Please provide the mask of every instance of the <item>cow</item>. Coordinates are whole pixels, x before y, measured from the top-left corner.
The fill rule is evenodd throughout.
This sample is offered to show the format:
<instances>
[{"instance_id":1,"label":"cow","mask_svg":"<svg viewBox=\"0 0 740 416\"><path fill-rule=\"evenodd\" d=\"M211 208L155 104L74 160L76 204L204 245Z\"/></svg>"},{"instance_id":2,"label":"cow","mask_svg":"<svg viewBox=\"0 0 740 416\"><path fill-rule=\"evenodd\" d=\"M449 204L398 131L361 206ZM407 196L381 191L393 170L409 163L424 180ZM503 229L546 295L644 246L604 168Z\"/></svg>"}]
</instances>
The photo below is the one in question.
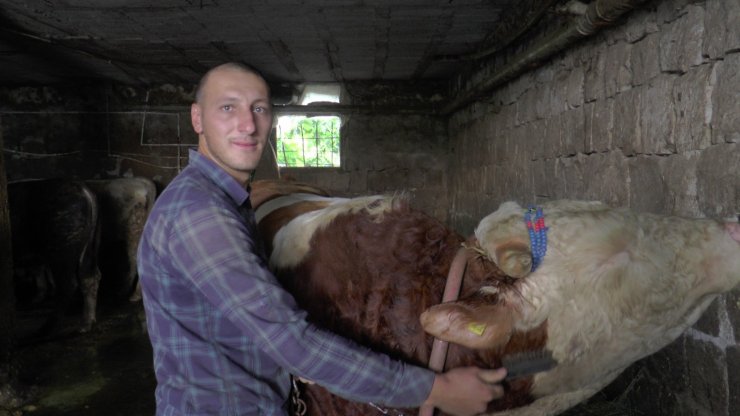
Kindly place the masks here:
<instances>
[{"instance_id":1,"label":"cow","mask_svg":"<svg viewBox=\"0 0 740 416\"><path fill-rule=\"evenodd\" d=\"M401 195L394 197L374 196L349 199L328 197L326 192L309 185L270 181L254 181L250 198L254 207L259 230L270 256L270 264L279 279L308 313L309 320L377 350L418 365L426 366L434 341L422 328L419 317L425 309L441 302L449 267L465 240L436 219L410 206L408 198ZM502 354L519 352L544 346L544 331L513 335L509 348L502 350L474 350L452 345L448 353L447 368L469 365L484 367L499 367ZM303 393L311 415L346 416L374 414L380 411L372 405L344 401L331 395L319 386L307 385ZM462 251L467 263L467 271L461 289L461 297L477 296L479 287L504 284L509 278L472 248ZM530 402L527 379L512 381L507 397L492 404L491 410L522 406ZM411 414L409 409L402 409L403 414Z\"/></svg>"},{"instance_id":2,"label":"cow","mask_svg":"<svg viewBox=\"0 0 740 416\"><path fill-rule=\"evenodd\" d=\"M156 195L156 186L152 180L141 177L86 180L85 184L93 190L99 202L101 223L101 238L99 256L99 265L102 276L100 291L100 297L113 304L123 300L136 301L141 298L137 277L136 254L140 237L146 220L153 206Z\"/></svg>"},{"instance_id":3,"label":"cow","mask_svg":"<svg viewBox=\"0 0 740 416\"><path fill-rule=\"evenodd\" d=\"M477 349L508 342L511 334L547 326L546 347L559 363L553 370L535 375L530 393L536 401L523 408L500 413L504 415L554 415L586 399L606 386L631 364L671 343L696 321L718 295L734 289L740 284L740 225L735 221L692 219L635 212L625 208L612 208L600 202L562 200L545 203L536 208L524 208L514 202L506 202L480 222L474 232L478 246L488 259L498 265L506 275L516 277L512 291L481 287L481 292L496 296L498 308L478 308L463 301L437 305L425 312L421 318L426 331L444 340ZM481 336L470 333L469 326L503 319L514 322L509 329ZM541 213L543 231L535 233L536 226L528 227L523 217L534 210ZM542 244L541 234L546 241L543 256L532 255ZM532 261L538 258L542 261L536 268Z\"/></svg>"},{"instance_id":4,"label":"cow","mask_svg":"<svg viewBox=\"0 0 740 416\"><path fill-rule=\"evenodd\" d=\"M16 182L8 184L8 195L15 283L19 309L48 309L47 319L31 336L47 336L58 330L61 319L69 310L78 293L82 293L83 304L80 322L75 329L84 332L91 329L96 320L96 306L97 292L101 276L97 263L97 259L100 237L98 202L94 194L83 181L62 179L46 179Z\"/></svg>"},{"instance_id":5,"label":"cow","mask_svg":"<svg viewBox=\"0 0 740 416\"><path fill-rule=\"evenodd\" d=\"M308 314L308 319L374 349L418 365L426 365L435 337L451 342L445 368L472 365L488 368L499 367L506 356L536 351L549 351L559 364L547 371L506 381L504 397L489 404L488 413L501 416L557 414L595 394L633 362L667 345L695 322L717 294L731 290L740 283L740 224L666 217L611 208L597 202L561 201L544 204L536 209L525 209L514 203L506 203L479 223L473 236L466 239L412 206L404 196L375 196L346 199L329 197L302 184L292 193L289 185L257 180L252 185L252 201L272 269ZM319 386L308 384L301 389L310 415L348 416L384 413L411 415L414 409L384 409L381 404L352 403L334 396ZM441 303L448 271L458 252L462 252L467 266L458 301Z\"/></svg>"}]
</instances>

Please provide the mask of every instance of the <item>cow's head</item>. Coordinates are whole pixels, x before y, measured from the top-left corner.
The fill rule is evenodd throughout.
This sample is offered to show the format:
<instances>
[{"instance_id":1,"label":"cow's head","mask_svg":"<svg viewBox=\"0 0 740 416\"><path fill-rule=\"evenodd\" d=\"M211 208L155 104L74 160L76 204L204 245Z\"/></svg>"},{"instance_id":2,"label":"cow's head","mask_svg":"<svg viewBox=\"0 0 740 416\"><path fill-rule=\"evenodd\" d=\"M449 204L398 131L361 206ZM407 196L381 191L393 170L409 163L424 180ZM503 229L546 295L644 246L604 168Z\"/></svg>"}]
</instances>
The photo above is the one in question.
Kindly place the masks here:
<instances>
[{"instance_id":1,"label":"cow's head","mask_svg":"<svg viewBox=\"0 0 740 416\"><path fill-rule=\"evenodd\" d=\"M485 306L467 299L430 308L423 316L423 325L428 332L444 340L474 348L486 348L506 342L512 331L527 331L547 322L547 346L561 364L556 369L537 377L534 392L543 395L579 390L596 392L631 363L667 345L695 322L717 294L731 290L740 284L740 224L701 219L690 219L636 213L625 209L613 209L600 203L575 201L554 201L543 205L548 235L547 252L541 265L532 273L529 237L523 217L525 209L514 203L504 203L498 210L482 220L475 231L480 246L489 258L510 275L519 277L512 290L497 290L496 303ZM470 330L481 327L492 328L491 333Z\"/></svg>"}]
</instances>

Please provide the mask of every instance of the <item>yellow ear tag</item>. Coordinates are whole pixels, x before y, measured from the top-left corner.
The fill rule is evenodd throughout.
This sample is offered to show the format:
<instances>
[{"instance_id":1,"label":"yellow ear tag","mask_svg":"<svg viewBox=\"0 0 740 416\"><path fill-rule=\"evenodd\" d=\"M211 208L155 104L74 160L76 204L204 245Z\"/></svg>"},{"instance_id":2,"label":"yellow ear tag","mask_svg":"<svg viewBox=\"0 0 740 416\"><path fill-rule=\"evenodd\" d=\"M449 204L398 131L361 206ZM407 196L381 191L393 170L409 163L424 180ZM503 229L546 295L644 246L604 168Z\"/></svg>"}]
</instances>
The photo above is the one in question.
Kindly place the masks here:
<instances>
[{"instance_id":1,"label":"yellow ear tag","mask_svg":"<svg viewBox=\"0 0 740 416\"><path fill-rule=\"evenodd\" d=\"M486 328L486 324L482 323L477 323L473 322L473 323L468 324L467 329L471 332L479 336L482 336Z\"/></svg>"}]
</instances>

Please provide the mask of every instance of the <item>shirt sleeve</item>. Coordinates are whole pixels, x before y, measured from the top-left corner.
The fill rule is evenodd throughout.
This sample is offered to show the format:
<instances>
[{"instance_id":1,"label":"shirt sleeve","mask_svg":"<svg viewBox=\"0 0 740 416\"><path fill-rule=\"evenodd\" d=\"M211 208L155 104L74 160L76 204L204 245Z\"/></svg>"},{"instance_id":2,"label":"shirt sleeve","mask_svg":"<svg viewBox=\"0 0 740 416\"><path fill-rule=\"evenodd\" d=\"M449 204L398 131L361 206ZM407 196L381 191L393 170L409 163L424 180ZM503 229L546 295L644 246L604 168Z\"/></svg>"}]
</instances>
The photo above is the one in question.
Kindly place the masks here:
<instances>
[{"instance_id":1,"label":"shirt sleeve","mask_svg":"<svg viewBox=\"0 0 740 416\"><path fill-rule=\"evenodd\" d=\"M375 403L393 407L417 407L427 398L431 390L434 375L432 371L394 360L383 354L376 353L336 334L321 329L305 321L306 313L298 308L292 296L286 292L268 269L263 259L255 253L256 242L238 213L222 207L202 203L183 211L176 221L169 243L171 253L179 253L173 258L174 265L183 271L202 294L262 349L270 357L293 374L314 381L336 394L351 400Z\"/></svg>"}]
</instances>

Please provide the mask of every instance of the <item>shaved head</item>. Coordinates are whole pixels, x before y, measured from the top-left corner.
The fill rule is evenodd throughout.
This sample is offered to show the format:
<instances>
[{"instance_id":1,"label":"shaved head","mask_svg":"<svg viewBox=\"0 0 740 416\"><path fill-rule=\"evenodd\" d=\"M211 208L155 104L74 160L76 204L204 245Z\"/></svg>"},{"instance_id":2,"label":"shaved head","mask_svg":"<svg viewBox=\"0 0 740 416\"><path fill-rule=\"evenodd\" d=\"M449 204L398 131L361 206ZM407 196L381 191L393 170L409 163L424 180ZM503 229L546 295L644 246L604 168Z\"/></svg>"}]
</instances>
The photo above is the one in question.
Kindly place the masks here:
<instances>
[{"instance_id":1,"label":"shaved head","mask_svg":"<svg viewBox=\"0 0 740 416\"><path fill-rule=\"evenodd\" d=\"M229 62L214 67L212 68L202 76L197 86L195 93L195 102L197 103L201 102L203 93L204 86L205 86L212 73L225 69L229 69L243 71L243 72L256 75L264 81L267 86L267 83L264 77L260 72L260 71L250 65L238 62Z\"/></svg>"}]
</instances>

